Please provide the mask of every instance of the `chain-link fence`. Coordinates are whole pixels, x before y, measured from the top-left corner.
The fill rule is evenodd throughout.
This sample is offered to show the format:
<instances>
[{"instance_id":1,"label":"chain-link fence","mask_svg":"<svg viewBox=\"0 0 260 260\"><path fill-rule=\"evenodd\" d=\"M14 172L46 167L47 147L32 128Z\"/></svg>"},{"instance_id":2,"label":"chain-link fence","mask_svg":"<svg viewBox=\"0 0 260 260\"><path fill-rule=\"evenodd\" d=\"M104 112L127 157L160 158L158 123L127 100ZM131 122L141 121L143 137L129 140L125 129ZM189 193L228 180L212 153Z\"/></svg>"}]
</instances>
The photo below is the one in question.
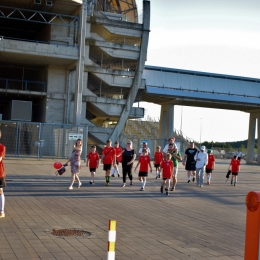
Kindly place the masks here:
<instances>
[{"instance_id":1,"label":"chain-link fence","mask_svg":"<svg viewBox=\"0 0 260 260\"><path fill-rule=\"evenodd\" d=\"M38 123L28 122L23 122L1 121L0 126L2 133L1 143L6 146L6 156L13 157L36 157L40 158L44 157L63 158L68 158L72 152L73 146L77 138L82 138L83 144L82 159L86 159L86 152L88 131L88 127L84 126L78 126L59 124Z\"/></svg>"}]
</instances>

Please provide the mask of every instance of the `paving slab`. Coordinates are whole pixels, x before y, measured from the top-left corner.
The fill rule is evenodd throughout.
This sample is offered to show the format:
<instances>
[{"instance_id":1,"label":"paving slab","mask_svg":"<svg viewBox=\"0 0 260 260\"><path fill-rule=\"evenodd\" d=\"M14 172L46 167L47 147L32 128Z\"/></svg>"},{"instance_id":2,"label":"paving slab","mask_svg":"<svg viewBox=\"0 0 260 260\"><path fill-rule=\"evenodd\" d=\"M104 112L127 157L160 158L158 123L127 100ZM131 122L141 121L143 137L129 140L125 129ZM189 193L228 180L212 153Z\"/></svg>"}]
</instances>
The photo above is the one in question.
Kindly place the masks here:
<instances>
[{"instance_id":1,"label":"paving slab","mask_svg":"<svg viewBox=\"0 0 260 260\"><path fill-rule=\"evenodd\" d=\"M83 186L78 189L76 183L73 190L68 190L70 179L69 167L63 176L54 176L53 159L28 159L6 158L5 163L7 174L7 186L4 191L6 199L5 218L0 219L0 259L107 259L108 222L111 218L117 221L116 260L127 259L203 259L208 260L221 259L226 260L237 259L243 259L244 254L246 213L245 198L248 192L259 190L260 179L259 166L255 165L247 165L243 162L239 173L237 186L232 186L229 181L225 182L229 160L217 160L216 167L213 173L211 185L205 185L202 189L192 182L188 184L186 173L183 166L179 166L177 189L168 196L160 193L161 179L155 179L155 173L149 174L145 190L140 192L140 185L137 176L134 172L134 186L129 186L129 180L125 188L121 187L123 178L111 177L111 184L106 187L102 166L97 170L95 185L89 185L90 175L89 171L83 162L80 175ZM85 237L57 237L51 232L58 229L80 230L87 231L91 234Z\"/></svg>"}]
</instances>

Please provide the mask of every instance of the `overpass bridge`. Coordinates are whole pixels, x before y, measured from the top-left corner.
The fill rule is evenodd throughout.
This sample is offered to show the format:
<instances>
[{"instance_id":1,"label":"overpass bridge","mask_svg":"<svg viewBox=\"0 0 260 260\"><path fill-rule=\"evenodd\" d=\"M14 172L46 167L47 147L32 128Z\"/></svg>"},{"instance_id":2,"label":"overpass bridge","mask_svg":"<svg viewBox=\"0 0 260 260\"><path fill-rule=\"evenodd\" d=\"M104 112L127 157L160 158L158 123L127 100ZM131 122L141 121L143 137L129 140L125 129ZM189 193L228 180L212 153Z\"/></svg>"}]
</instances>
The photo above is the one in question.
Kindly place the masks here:
<instances>
[{"instance_id":1,"label":"overpass bridge","mask_svg":"<svg viewBox=\"0 0 260 260\"><path fill-rule=\"evenodd\" d=\"M256 121L258 124L258 136L260 136L260 120L255 120L260 118L260 79L209 73L176 69L152 66L145 66L143 73L143 79L145 79L145 90L142 94L142 101L155 103L161 105L160 127L159 134L159 138L167 138L173 134L174 124L174 105L178 105L202 107L242 111L250 113L249 131L248 138L248 155L247 162L253 161L254 155L254 148L256 125ZM260 140L258 140L258 147L260 147Z\"/></svg>"}]
</instances>

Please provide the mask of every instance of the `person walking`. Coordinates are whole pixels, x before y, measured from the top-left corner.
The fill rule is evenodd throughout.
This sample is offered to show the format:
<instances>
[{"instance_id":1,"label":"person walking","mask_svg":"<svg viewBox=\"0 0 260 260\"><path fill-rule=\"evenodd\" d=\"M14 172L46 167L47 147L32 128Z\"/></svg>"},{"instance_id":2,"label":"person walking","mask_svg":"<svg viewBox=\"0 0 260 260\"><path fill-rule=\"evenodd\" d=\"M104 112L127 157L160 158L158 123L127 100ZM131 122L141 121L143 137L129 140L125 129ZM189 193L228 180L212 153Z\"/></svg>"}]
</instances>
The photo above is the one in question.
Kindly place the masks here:
<instances>
[{"instance_id":1,"label":"person walking","mask_svg":"<svg viewBox=\"0 0 260 260\"><path fill-rule=\"evenodd\" d=\"M114 168L115 165L116 159L115 153L116 155L115 150L112 146L112 142L109 138L106 143L106 145L103 150L102 153L101 163L103 163L103 170L105 171L106 185L107 186L109 185L110 181L110 174L112 164Z\"/></svg>"},{"instance_id":2,"label":"person walking","mask_svg":"<svg viewBox=\"0 0 260 260\"><path fill-rule=\"evenodd\" d=\"M79 189L82 185L82 183L81 183L78 175L80 172L80 168L82 148L82 141L81 139L77 139L75 144L71 155L69 159L66 164L70 163L71 171L71 182L69 187L67 188L70 190L74 189L73 188L73 186L75 179L78 183L78 187Z\"/></svg>"},{"instance_id":3,"label":"person walking","mask_svg":"<svg viewBox=\"0 0 260 260\"><path fill-rule=\"evenodd\" d=\"M210 185L211 179L211 175L215 167L215 156L213 154L211 149L208 149L207 154L208 152L208 162L206 166L207 183L207 185Z\"/></svg>"},{"instance_id":4,"label":"person walking","mask_svg":"<svg viewBox=\"0 0 260 260\"><path fill-rule=\"evenodd\" d=\"M123 150L122 155L122 163L123 179L123 183L122 187L125 187L126 185L126 177L128 174L128 176L130 180L130 185L134 185L133 184L132 167L136 157L136 155L135 151L132 146L132 141L128 139L126 148Z\"/></svg>"},{"instance_id":5,"label":"person walking","mask_svg":"<svg viewBox=\"0 0 260 260\"><path fill-rule=\"evenodd\" d=\"M177 183L178 167L178 161L181 161L182 159L180 152L174 148L173 144L169 144L168 154L169 152L171 155L171 160L173 161L174 167L172 177L173 181L173 185L171 189L169 190L174 191L176 188Z\"/></svg>"},{"instance_id":6,"label":"person walking","mask_svg":"<svg viewBox=\"0 0 260 260\"><path fill-rule=\"evenodd\" d=\"M161 151L161 146L157 146L156 148L156 152L154 154L154 166L156 170L156 179L159 178L160 178L160 165L162 161L164 156L162 152Z\"/></svg>"},{"instance_id":7,"label":"person walking","mask_svg":"<svg viewBox=\"0 0 260 260\"><path fill-rule=\"evenodd\" d=\"M145 190L146 180L147 176L148 178L148 166L150 167L150 171L152 174L152 168L150 160L150 156L148 154L147 149L144 148L142 151L142 155L140 157L139 155L139 160L136 166L135 170L135 172L138 167L140 164L139 175L138 173L139 178L139 182L140 181L142 185L140 191L144 191Z\"/></svg>"},{"instance_id":8,"label":"person walking","mask_svg":"<svg viewBox=\"0 0 260 260\"><path fill-rule=\"evenodd\" d=\"M96 146L94 145L91 146L91 151L87 156L87 160L86 164L87 168L89 165L89 169L91 174L91 181L88 182L92 185L95 182L94 179L96 171L97 167L98 169L99 163L99 155L96 151Z\"/></svg>"},{"instance_id":9,"label":"person walking","mask_svg":"<svg viewBox=\"0 0 260 260\"><path fill-rule=\"evenodd\" d=\"M171 157L172 157L170 153L167 153L166 155L166 159L161 162L160 167L160 171L162 171L162 179L163 179L160 190L162 194L165 184L166 186L165 191L166 189L166 195L169 195L170 186L171 178L173 177L173 173L174 165L172 159L171 161Z\"/></svg>"},{"instance_id":10,"label":"person walking","mask_svg":"<svg viewBox=\"0 0 260 260\"><path fill-rule=\"evenodd\" d=\"M4 158L5 158L6 148L3 144L0 143L0 218L4 218L5 216L5 210L4 212L5 204L5 198L3 190L6 186L6 182L5 180L6 174L3 162ZM0 139L2 134L0 129Z\"/></svg>"},{"instance_id":11,"label":"person walking","mask_svg":"<svg viewBox=\"0 0 260 260\"><path fill-rule=\"evenodd\" d=\"M235 187L237 183L238 172L239 174L240 168L240 161L238 160L238 156L235 155L231 161L230 165L230 169L232 173L231 184L232 185L233 183Z\"/></svg>"},{"instance_id":12,"label":"person walking","mask_svg":"<svg viewBox=\"0 0 260 260\"><path fill-rule=\"evenodd\" d=\"M142 150L145 149L147 150L147 153L150 157L150 150L148 146L147 147L147 142L143 142L142 145L142 146L139 150L139 156L143 155L142 154Z\"/></svg>"},{"instance_id":13,"label":"person walking","mask_svg":"<svg viewBox=\"0 0 260 260\"><path fill-rule=\"evenodd\" d=\"M190 183L191 179L191 175L193 177L192 179L193 183L195 181L196 169L196 162L194 158L195 154L198 152L197 148L195 148L194 142L190 142L190 146L189 148L185 150L185 152L183 160L183 164L185 167L186 172L187 170L187 175L188 179L187 183Z\"/></svg>"},{"instance_id":14,"label":"person walking","mask_svg":"<svg viewBox=\"0 0 260 260\"><path fill-rule=\"evenodd\" d=\"M176 151L177 153L178 148L176 144L175 143L175 137L170 137L168 140L168 144L166 144L163 150L163 151L165 157L168 152L169 146L171 143Z\"/></svg>"},{"instance_id":15,"label":"person walking","mask_svg":"<svg viewBox=\"0 0 260 260\"><path fill-rule=\"evenodd\" d=\"M200 151L199 151L195 154L194 159L196 162L196 172L197 186L203 187L204 183L204 177L205 167L208 162L208 155L205 151L206 147L205 146L201 146Z\"/></svg>"},{"instance_id":16,"label":"person walking","mask_svg":"<svg viewBox=\"0 0 260 260\"><path fill-rule=\"evenodd\" d=\"M243 155L241 151L240 150L239 148L236 154L238 160L241 161L241 159Z\"/></svg>"},{"instance_id":17,"label":"person walking","mask_svg":"<svg viewBox=\"0 0 260 260\"><path fill-rule=\"evenodd\" d=\"M120 162L121 164L122 160L122 149L119 145L119 142L116 141L114 146L116 157L116 163L114 168L113 168L111 177L115 177L114 173L115 174L116 172L119 178L120 176L119 170L118 166Z\"/></svg>"}]
</instances>

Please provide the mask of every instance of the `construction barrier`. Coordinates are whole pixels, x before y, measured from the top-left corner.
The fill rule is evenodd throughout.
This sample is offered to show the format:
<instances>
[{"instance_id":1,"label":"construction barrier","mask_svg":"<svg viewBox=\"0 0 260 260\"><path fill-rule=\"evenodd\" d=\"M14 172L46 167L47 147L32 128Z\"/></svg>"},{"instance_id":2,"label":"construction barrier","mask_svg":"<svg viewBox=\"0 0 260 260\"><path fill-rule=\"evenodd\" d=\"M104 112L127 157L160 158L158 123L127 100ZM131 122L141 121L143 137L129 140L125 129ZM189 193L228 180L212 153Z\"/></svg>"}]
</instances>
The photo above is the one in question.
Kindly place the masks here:
<instances>
[{"instance_id":1,"label":"construction barrier","mask_svg":"<svg viewBox=\"0 0 260 260\"><path fill-rule=\"evenodd\" d=\"M109 220L108 231L108 249L107 260L115 260L115 250L116 234L116 220Z\"/></svg>"},{"instance_id":2,"label":"construction barrier","mask_svg":"<svg viewBox=\"0 0 260 260\"><path fill-rule=\"evenodd\" d=\"M259 246L260 238L259 240L260 234L260 191L252 191L247 194L246 199L247 212L246 219L246 226L245 247L245 251L244 260L259 260L260 258Z\"/></svg>"}]
</instances>

